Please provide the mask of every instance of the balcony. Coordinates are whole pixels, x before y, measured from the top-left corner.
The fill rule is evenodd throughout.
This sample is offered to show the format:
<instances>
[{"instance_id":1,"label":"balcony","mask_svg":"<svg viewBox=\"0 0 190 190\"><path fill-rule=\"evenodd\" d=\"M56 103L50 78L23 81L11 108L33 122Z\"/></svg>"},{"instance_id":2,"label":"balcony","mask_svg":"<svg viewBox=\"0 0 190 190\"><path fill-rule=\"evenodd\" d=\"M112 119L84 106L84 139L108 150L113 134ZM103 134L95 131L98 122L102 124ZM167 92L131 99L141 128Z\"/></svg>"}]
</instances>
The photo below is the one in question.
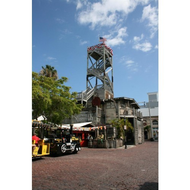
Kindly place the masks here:
<instances>
[{"instance_id":1,"label":"balcony","mask_svg":"<svg viewBox=\"0 0 190 190\"><path fill-rule=\"evenodd\" d=\"M137 117L142 118L142 113L141 112L136 110L137 109L131 108L120 108L119 112L120 110L119 114L120 112L120 117Z\"/></svg>"}]
</instances>

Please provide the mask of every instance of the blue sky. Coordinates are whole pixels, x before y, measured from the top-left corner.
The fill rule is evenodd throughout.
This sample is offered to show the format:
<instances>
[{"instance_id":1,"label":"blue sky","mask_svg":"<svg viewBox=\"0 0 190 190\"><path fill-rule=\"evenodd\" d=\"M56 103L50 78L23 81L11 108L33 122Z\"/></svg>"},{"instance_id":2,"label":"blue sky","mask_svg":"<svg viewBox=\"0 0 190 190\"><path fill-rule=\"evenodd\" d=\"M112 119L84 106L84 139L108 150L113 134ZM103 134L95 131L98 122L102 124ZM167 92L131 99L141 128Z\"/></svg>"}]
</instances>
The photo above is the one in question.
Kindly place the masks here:
<instances>
[{"instance_id":1,"label":"blue sky","mask_svg":"<svg viewBox=\"0 0 190 190\"><path fill-rule=\"evenodd\" d=\"M106 44L112 48L113 52L114 95L114 97L125 97L134 98L137 102L148 101L147 92L158 92L158 4L157 0L95 0L91 1L83 0L32 0L32 71L37 72L41 70L42 66L49 65L53 66L58 72L59 77L64 76L68 78L66 85L71 87L71 91L79 92L86 89L87 50L87 47L95 45L99 43L99 35L107 39Z\"/></svg>"}]
</instances>

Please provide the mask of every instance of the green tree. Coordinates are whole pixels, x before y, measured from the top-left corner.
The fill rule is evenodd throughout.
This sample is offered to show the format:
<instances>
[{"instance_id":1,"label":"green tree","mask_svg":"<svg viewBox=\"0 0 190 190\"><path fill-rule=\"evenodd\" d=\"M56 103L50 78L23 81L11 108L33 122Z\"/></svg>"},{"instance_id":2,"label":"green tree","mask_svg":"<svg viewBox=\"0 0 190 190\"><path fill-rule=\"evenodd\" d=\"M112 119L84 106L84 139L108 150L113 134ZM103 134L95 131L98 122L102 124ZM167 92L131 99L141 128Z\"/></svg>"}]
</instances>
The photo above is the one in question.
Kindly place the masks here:
<instances>
[{"instance_id":1,"label":"green tree","mask_svg":"<svg viewBox=\"0 0 190 190\"><path fill-rule=\"evenodd\" d=\"M145 128L144 126L144 130L147 130L149 133L149 131L151 128L150 124L149 126L148 124Z\"/></svg>"},{"instance_id":2,"label":"green tree","mask_svg":"<svg viewBox=\"0 0 190 190\"><path fill-rule=\"evenodd\" d=\"M133 127L131 123L129 122L127 118L126 118L125 122L124 119L119 119L117 118L112 120L111 120L110 124L111 122L112 126L117 128L118 134L118 138L122 137L123 139L124 137L124 132L125 134L124 129L124 125L126 125L127 129L127 131L131 131L129 130L133 131Z\"/></svg>"},{"instance_id":3,"label":"green tree","mask_svg":"<svg viewBox=\"0 0 190 190\"><path fill-rule=\"evenodd\" d=\"M39 74L40 75L48 77L53 77L56 81L58 79L58 75L57 70L53 69L55 68L49 65L45 65L47 66L45 67L42 66L42 69Z\"/></svg>"},{"instance_id":4,"label":"green tree","mask_svg":"<svg viewBox=\"0 0 190 190\"><path fill-rule=\"evenodd\" d=\"M40 115L44 115L44 110L45 110L50 106L52 102L50 98L50 95L48 87L48 78L43 76L39 76L38 73L32 72L32 111L33 118L37 119Z\"/></svg>"},{"instance_id":5,"label":"green tree","mask_svg":"<svg viewBox=\"0 0 190 190\"><path fill-rule=\"evenodd\" d=\"M64 83L68 81L66 77L62 77L56 81L54 77L49 77L42 75L37 74L39 73L32 72L32 100L33 118L37 118L41 115L45 116L47 119L47 121L58 124L61 124L64 119L66 118L70 118L72 115L80 113L82 106L81 104L77 104L76 96L77 94L76 92L70 93L70 88L72 87L65 86Z\"/></svg>"}]
</instances>

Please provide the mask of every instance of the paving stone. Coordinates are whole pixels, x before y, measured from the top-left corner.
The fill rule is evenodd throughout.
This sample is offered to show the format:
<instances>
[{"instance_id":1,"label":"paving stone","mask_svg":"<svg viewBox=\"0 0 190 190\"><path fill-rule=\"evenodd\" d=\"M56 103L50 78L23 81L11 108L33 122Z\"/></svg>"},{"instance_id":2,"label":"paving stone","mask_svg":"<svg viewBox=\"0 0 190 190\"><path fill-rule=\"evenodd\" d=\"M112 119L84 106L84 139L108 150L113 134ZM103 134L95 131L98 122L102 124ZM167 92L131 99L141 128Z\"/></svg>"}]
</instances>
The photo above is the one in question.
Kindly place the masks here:
<instances>
[{"instance_id":1,"label":"paving stone","mask_svg":"<svg viewBox=\"0 0 190 190\"><path fill-rule=\"evenodd\" d=\"M158 142L152 141L145 143L131 147L128 149L120 148L116 149L84 148L77 154L73 154L54 157L47 156L32 162L32 190L61 190L59 189L67 190L135 190L158 190Z\"/></svg>"}]
</instances>

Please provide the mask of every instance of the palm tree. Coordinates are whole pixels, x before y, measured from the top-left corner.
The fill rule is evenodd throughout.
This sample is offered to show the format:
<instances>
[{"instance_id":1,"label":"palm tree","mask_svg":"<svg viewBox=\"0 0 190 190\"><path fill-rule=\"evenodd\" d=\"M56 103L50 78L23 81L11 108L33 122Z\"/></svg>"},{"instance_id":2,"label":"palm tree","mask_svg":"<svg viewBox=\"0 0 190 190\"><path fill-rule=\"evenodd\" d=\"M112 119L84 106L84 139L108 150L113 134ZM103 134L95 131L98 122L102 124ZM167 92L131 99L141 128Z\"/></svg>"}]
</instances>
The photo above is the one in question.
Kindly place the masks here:
<instances>
[{"instance_id":1,"label":"palm tree","mask_svg":"<svg viewBox=\"0 0 190 190\"><path fill-rule=\"evenodd\" d=\"M128 120L127 118L125 119L126 120L117 118L112 120L111 120L110 124L111 122L112 126L117 128L118 132L118 138L123 137L124 137L124 133L125 133L124 129L124 125L126 125L127 129L127 132L133 132L134 129L132 125Z\"/></svg>"},{"instance_id":2,"label":"palm tree","mask_svg":"<svg viewBox=\"0 0 190 190\"><path fill-rule=\"evenodd\" d=\"M49 65L45 65L47 66L45 67L42 66L42 69L39 74L47 77L51 77L55 78L56 81L58 78L57 70L53 69L55 68Z\"/></svg>"}]
</instances>

